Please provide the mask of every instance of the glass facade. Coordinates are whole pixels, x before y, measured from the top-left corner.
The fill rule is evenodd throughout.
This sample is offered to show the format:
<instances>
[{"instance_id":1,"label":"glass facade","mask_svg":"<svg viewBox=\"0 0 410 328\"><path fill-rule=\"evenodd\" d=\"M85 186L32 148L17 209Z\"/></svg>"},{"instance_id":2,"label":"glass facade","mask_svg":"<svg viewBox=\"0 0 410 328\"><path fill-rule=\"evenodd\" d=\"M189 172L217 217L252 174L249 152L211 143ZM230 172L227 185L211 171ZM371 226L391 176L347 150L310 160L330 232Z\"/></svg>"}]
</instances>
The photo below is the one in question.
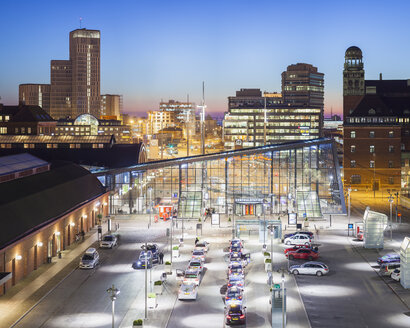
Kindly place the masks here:
<instances>
[{"instance_id":1,"label":"glass facade","mask_svg":"<svg viewBox=\"0 0 410 328\"><path fill-rule=\"evenodd\" d=\"M151 211L157 214L159 206L173 206L178 212L178 217L191 218L199 218L206 208L212 208L217 213L257 216L263 213L264 203L267 213L274 214L297 212L301 216L318 217L328 214L346 213L339 168L335 148L331 140L323 139L252 148L227 152L141 164L133 167L104 171L95 173L111 191L110 214L147 213Z\"/></svg>"}]
</instances>

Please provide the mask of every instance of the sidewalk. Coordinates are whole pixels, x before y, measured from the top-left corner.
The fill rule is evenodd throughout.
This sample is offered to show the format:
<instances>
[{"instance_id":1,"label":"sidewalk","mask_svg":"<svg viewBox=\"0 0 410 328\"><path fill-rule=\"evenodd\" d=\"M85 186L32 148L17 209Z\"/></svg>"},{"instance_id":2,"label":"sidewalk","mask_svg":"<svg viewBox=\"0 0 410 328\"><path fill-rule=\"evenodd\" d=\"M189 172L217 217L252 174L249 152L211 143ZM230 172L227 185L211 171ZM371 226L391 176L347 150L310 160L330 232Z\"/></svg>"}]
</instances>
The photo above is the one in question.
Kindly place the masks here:
<instances>
[{"instance_id":1,"label":"sidewalk","mask_svg":"<svg viewBox=\"0 0 410 328\"><path fill-rule=\"evenodd\" d=\"M62 258L53 257L51 264L44 264L30 274L10 289L8 290L6 294L0 297L0 315L1 319L0 328L13 327L18 320L33 308L59 284L78 267L78 260L83 253L87 249L96 242L98 237L97 228L92 228L85 236L85 241L74 244L62 252ZM103 234L107 232L106 223L103 226Z\"/></svg>"}]
</instances>

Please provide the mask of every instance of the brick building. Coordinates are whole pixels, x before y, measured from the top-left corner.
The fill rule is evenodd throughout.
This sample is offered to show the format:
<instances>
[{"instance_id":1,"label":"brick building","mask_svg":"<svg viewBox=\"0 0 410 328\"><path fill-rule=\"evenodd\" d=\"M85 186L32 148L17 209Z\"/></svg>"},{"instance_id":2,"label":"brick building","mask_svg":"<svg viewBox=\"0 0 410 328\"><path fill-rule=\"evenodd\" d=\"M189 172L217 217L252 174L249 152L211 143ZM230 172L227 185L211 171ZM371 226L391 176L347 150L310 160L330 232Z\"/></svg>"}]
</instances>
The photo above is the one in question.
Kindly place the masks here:
<instances>
[{"instance_id":1,"label":"brick building","mask_svg":"<svg viewBox=\"0 0 410 328\"><path fill-rule=\"evenodd\" d=\"M56 162L51 164L28 154L20 154L0 158L1 177L0 190L1 197L0 204L1 219L4 223L0 235L0 273L2 288L0 288L0 295L4 294L11 287L42 265L57 260L57 254L74 243L76 234L82 231L87 232L99 222L98 214L107 215L108 211L108 193L97 177L78 165L67 162Z\"/></svg>"},{"instance_id":2,"label":"brick building","mask_svg":"<svg viewBox=\"0 0 410 328\"><path fill-rule=\"evenodd\" d=\"M383 189L398 190L402 187L407 188L407 177L401 174L409 164L408 162L410 146L410 80L383 80L380 73L380 80L365 80L365 73L361 50L356 47L351 47L346 50L343 78L344 147L344 183L354 185L358 188L368 190L378 190Z\"/></svg>"}]
</instances>

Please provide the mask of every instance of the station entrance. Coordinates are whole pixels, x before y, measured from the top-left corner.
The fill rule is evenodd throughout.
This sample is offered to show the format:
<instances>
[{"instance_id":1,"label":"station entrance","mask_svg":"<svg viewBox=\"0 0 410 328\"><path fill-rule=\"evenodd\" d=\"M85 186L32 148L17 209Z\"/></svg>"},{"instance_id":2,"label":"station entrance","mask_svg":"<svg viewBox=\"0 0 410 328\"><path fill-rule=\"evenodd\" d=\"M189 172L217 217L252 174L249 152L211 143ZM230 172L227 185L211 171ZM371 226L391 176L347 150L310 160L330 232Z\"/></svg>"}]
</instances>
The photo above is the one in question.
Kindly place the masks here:
<instances>
[{"instance_id":1,"label":"station entrance","mask_svg":"<svg viewBox=\"0 0 410 328\"><path fill-rule=\"evenodd\" d=\"M270 242L271 238L276 242L282 237L282 228L280 220L264 219L239 219L235 221L235 226L234 228L235 236L244 240L249 240L258 241L262 244L266 244Z\"/></svg>"}]
</instances>

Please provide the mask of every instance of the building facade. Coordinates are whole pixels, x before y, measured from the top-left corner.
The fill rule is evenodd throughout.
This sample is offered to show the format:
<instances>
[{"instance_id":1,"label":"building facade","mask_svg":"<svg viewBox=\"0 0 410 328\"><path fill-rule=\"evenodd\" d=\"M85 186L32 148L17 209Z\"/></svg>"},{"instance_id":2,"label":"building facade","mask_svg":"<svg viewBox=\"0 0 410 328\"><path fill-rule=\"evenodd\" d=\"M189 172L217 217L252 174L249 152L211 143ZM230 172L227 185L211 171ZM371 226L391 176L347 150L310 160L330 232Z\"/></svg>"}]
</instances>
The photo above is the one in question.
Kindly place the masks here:
<instances>
[{"instance_id":1,"label":"building facade","mask_svg":"<svg viewBox=\"0 0 410 328\"><path fill-rule=\"evenodd\" d=\"M51 79L50 106L50 112L53 118L57 119L77 116L86 113L99 117L101 112L100 89L100 31L96 30L78 29L70 32L69 43L69 60L52 60L50 69Z\"/></svg>"},{"instance_id":2,"label":"building facade","mask_svg":"<svg viewBox=\"0 0 410 328\"><path fill-rule=\"evenodd\" d=\"M292 106L303 107L315 107L323 109L324 107L324 74L319 72L317 68L312 65L304 63L299 63L292 65L288 65L287 70L282 73L282 90L283 102Z\"/></svg>"},{"instance_id":3,"label":"building facade","mask_svg":"<svg viewBox=\"0 0 410 328\"><path fill-rule=\"evenodd\" d=\"M27 105L32 105L39 106L50 115L50 96L51 84L19 84L19 103Z\"/></svg>"},{"instance_id":4,"label":"building facade","mask_svg":"<svg viewBox=\"0 0 410 328\"><path fill-rule=\"evenodd\" d=\"M121 95L117 95L105 94L106 95L101 95L101 116L104 116L111 117L118 120L120 119L122 111L122 97Z\"/></svg>"},{"instance_id":5,"label":"building facade","mask_svg":"<svg viewBox=\"0 0 410 328\"><path fill-rule=\"evenodd\" d=\"M345 55L345 62L343 74L343 95L344 129L343 141L344 163L343 161L345 183L353 185L357 188L374 192L382 189L397 190L401 188L408 189L409 185L408 172L410 144L410 80L383 80L380 73L380 80L365 80L365 73L362 52L358 47L353 46L347 49Z\"/></svg>"},{"instance_id":6,"label":"building facade","mask_svg":"<svg viewBox=\"0 0 410 328\"><path fill-rule=\"evenodd\" d=\"M280 94L272 93L263 93L258 89L242 89L236 92L236 97L228 97L228 113L225 114L223 125L223 137L225 149L234 149L235 145L243 147L255 147L267 144L301 140L307 140L317 138L321 135L321 123L323 120L323 111L320 107L296 106L284 104Z\"/></svg>"}]
</instances>

